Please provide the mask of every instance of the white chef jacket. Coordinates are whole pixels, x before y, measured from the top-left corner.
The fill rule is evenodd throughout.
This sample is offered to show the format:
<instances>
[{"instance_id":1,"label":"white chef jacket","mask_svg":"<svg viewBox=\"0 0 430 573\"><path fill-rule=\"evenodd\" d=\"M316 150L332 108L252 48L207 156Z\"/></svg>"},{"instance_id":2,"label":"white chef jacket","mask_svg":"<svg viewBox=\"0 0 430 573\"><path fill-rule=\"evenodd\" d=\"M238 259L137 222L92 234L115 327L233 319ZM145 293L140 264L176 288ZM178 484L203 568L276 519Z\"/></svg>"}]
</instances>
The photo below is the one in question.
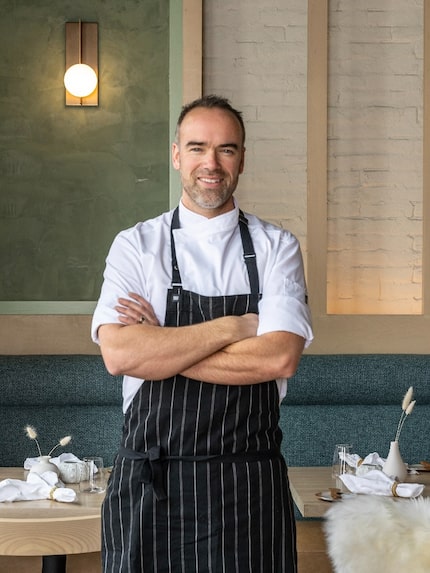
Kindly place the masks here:
<instances>
[{"instance_id":1,"label":"white chef jacket","mask_svg":"<svg viewBox=\"0 0 430 573\"><path fill-rule=\"evenodd\" d=\"M173 210L118 233L107 256L102 291L92 319L92 339L98 344L98 326L109 323L120 323L115 307L119 297L128 298L128 292L136 292L150 302L161 326L164 324L167 291L171 286L171 265L170 232ZM179 208L180 228L174 231L177 260L184 289L206 296L217 296L250 293L249 279L243 257L243 250L238 223L238 206L226 213L210 219L188 210L180 201ZM304 338L308 347L313 338L310 313L306 300L306 289L301 252L297 239L289 232L264 221L251 214L245 214L255 250L262 298L259 303L259 323L257 335L275 331L286 331L294 333ZM124 413L144 380L125 376L123 382L123 407ZM286 380L277 380L281 401L286 393Z\"/></svg>"}]
</instances>

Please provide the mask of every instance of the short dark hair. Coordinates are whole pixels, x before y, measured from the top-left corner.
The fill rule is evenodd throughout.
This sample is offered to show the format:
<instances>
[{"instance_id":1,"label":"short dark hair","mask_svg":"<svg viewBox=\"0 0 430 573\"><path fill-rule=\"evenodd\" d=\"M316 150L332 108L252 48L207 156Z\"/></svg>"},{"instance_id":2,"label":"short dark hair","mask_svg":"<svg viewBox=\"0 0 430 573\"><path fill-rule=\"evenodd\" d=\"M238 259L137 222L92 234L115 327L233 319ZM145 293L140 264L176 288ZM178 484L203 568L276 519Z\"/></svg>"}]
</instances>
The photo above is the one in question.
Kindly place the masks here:
<instances>
[{"instance_id":1,"label":"short dark hair","mask_svg":"<svg viewBox=\"0 0 430 573\"><path fill-rule=\"evenodd\" d=\"M245 141L245 128L241 112L232 107L229 100L221 96L210 94L197 99L183 106L176 125L176 141L178 141L179 129L184 119L189 112L197 108L204 108L211 109L215 108L224 110L232 114L239 122L242 132L242 145Z\"/></svg>"}]
</instances>

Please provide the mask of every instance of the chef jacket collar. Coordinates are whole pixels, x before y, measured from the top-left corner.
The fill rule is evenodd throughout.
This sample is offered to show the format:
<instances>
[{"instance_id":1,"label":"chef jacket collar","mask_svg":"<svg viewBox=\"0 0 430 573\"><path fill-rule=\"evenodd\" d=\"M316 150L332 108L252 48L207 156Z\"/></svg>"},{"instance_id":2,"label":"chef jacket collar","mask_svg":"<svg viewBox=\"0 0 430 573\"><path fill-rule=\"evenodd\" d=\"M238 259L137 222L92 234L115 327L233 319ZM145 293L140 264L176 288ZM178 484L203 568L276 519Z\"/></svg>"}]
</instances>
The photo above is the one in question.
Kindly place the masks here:
<instances>
[{"instance_id":1,"label":"chef jacket collar","mask_svg":"<svg viewBox=\"0 0 430 573\"><path fill-rule=\"evenodd\" d=\"M212 218L208 218L192 211L185 206L184 205L181 200L179 204L179 211L180 229L192 229L199 233L199 227L206 232L209 230L213 232L221 230L225 230L238 224L239 209L236 201L233 197L234 207L232 210Z\"/></svg>"}]
</instances>

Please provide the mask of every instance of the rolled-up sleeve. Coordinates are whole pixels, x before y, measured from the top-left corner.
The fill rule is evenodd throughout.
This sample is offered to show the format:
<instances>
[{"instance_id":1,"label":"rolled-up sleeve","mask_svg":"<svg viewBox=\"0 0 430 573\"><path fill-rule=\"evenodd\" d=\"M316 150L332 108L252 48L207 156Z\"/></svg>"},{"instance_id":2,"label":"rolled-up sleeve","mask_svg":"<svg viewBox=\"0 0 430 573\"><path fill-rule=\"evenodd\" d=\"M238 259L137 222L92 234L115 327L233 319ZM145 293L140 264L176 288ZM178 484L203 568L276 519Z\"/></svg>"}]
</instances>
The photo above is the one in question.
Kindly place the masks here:
<instances>
[{"instance_id":1,"label":"rolled-up sleeve","mask_svg":"<svg viewBox=\"0 0 430 573\"><path fill-rule=\"evenodd\" d=\"M307 294L302 257L299 243L294 236L286 232L272 254L274 259L269 271L264 278L263 295L259 304L259 322L258 335L275 331L285 331L293 333L305 338L305 347L309 346L313 338L311 314L307 302Z\"/></svg>"},{"instance_id":2,"label":"rolled-up sleeve","mask_svg":"<svg viewBox=\"0 0 430 573\"><path fill-rule=\"evenodd\" d=\"M259 310L260 309L258 335L263 334L268 332L281 331L291 332L304 338L306 342L305 347L309 346L313 339L310 311L307 305L295 298L286 296L279 295L264 297L260 303Z\"/></svg>"},{"instance_id":3,"label":"rolled-up sleeve","mask_svg":"<svg viewBox=\"0 0 430 573\"><path fill-rule=\"evenodd\" d=\"M104 280L98 302L92 318L91 335L94 342L99 343L98 332L99 327L104 324L120 323L118 313L115 309L119 297L128 298L128 293L132 291L144 295L146 294L142 290L143 281L140 255L136 246L136 242L134 229L120 232L113 241L106 260L106 265L103 276Z\"/></svg>"}]
</instances>

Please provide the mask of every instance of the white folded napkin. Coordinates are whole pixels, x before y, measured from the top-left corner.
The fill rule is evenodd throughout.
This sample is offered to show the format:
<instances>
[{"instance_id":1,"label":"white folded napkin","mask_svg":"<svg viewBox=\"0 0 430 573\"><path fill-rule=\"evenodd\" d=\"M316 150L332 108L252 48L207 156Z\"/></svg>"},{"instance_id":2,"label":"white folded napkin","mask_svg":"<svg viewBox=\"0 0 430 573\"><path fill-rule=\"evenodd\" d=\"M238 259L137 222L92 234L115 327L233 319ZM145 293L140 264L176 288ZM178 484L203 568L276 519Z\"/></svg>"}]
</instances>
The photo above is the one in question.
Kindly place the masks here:
<instances>
[{"instance_id":1,"label":"white folded napkin","mask_svg":"<svg viewBox=\"0 0 430 573\"><path fill-rule=\"evenodd\" d=\"M375 495L389 496L409 498L410 497L418 497L422 492L424 488L424 484L406 483L398 483L383 472L379 470L373 470L361 476L350 474L343 474L338 477L348 489L353 493L359 493Z\"/></svg>"},{"instance_id":2,"label":"white folded napkin","mask_svg":"<svg viewBox=\"0 0 430 573\"><path fill-rule=\"evenodd\" d=\"M15 479L5 479L0 482L0 502L24 501L29 500L51 499L61 502L73 502L76 498L76 493L73 489L64 487L62 483L55 472L47 471L42 474L37 474L33 472L29 472L26 481Z\"/></svg>"},{"instance_id":3,"label":"white folded napkin","mask_svg":"<svg viewBox=\"0 0 430 573\"><path fill-rule=\"evenodd\" d=\"M48 461L55 464L58 467L60 463L68 461L78 462L82 461L72 453L62 453L60 456L52 458ZM24 462L24 469L29 470L34 465L39 462L39 457L33 457L31 458L27 458Z\"/></svg>"},{"instance_id":4,"label":"white folded napkin","mask_svg":"<svg viewBox=\"0 0 430 573\"><path fill-rule=\"evenodd\" d=\"M364 459L357 454L345 454L347 455L340 454L340 456L345 458L346 463L353 468L357 468L362 465L379 466L382 468L385 462L385 459L380 457L380 456L376 451L367 455Z\"/></svg>"}]
</instances>

